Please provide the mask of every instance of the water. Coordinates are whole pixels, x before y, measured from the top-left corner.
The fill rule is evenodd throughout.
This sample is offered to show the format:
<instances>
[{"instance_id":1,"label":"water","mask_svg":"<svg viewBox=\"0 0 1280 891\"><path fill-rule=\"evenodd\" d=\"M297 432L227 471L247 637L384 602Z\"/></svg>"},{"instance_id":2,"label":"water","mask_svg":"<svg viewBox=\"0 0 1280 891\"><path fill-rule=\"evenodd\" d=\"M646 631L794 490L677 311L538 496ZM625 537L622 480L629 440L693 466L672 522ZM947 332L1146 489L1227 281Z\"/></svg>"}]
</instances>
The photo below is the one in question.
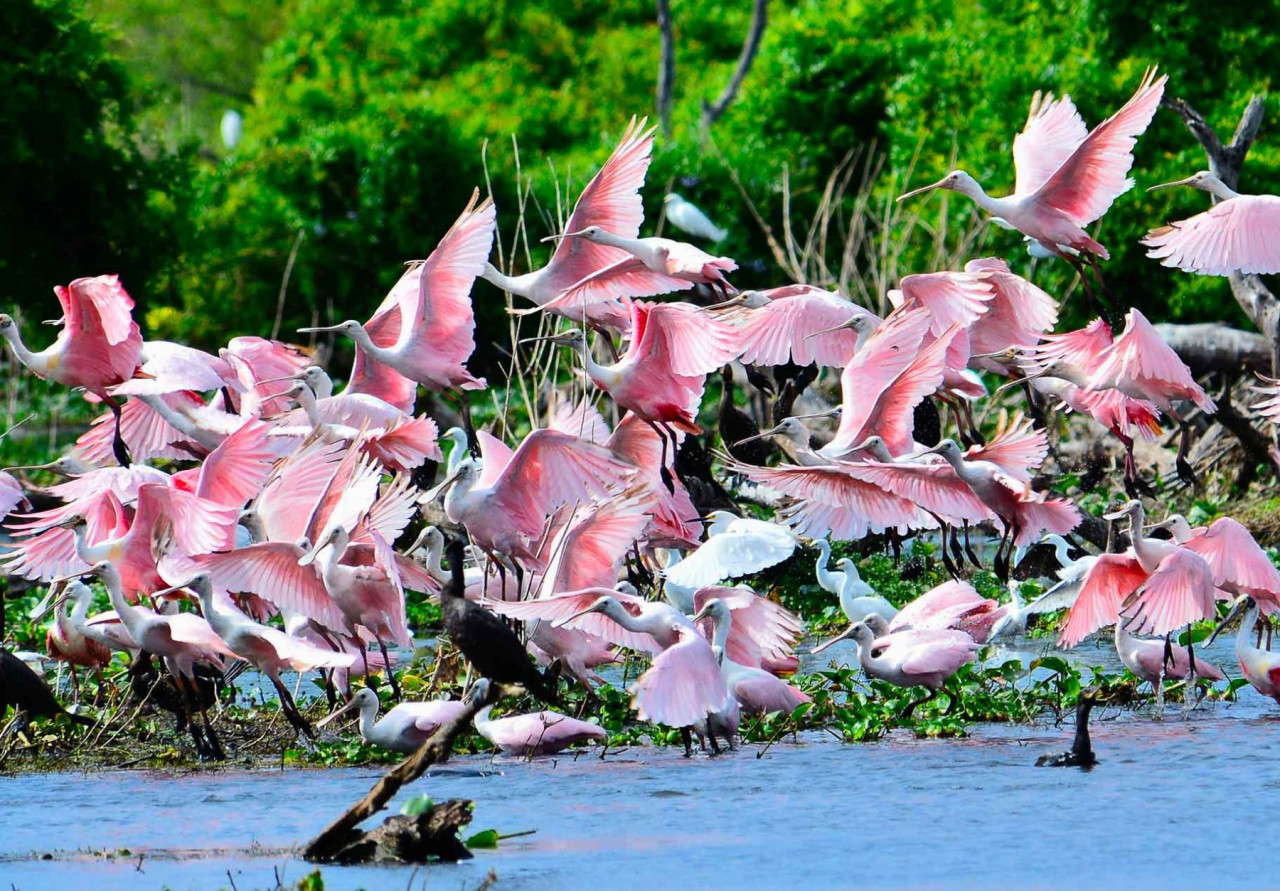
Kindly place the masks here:
<instances>
[{"instance_id":1,"label":"water","mask_svg":"<svg viewBox=\"0 0 1280 891\"><path fill-rule=\"evenodd\" d=\"M1272 812L1280 785L1280 761L1272 756L1280 728L1280 707L1246 689L1237 704L1208 705L1185 720L1174 705L1158 723L1148 711L1099 710L1091 726L1100 764L1091 771L1035 768L1036 756L1068 748L1073 727L978 725L967 740L918 741L901 731L878 743L843 745L822 732L770 748L747 747L725 757L683 759L676 750L640 749L532 762L479 756L457 758L401 794L390 810L417 792L476 800L475 830L538 831L457 866L435 865L419 870L412 886L474 887L495 869L503 888L830 887L1070 887L1257 888L1273 880L1247 839ZM332 770L156 772L30 775L0 780L0 883L27 890L45 888L229 888L228 869L238 889L275 887L276 870L288 883L312 869L290 854L372 785L380 771L351 767ZM323 868L327 888L409 887L412 867ZM1220 642L1209 655L1230 667L1229 642ZM1083 651L1084 662L1103 664L1107 648ZM123 849L132 853L110 861L97 852Z\"/></svg>"}]
</instances>

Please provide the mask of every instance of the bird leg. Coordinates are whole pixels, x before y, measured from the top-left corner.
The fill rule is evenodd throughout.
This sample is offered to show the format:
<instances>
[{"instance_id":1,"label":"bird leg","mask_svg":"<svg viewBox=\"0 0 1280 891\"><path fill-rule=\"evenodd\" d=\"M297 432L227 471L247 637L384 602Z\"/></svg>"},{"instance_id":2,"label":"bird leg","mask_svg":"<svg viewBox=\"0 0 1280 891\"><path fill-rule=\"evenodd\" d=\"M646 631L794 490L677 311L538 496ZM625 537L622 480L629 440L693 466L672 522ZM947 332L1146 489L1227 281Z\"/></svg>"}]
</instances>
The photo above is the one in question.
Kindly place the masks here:
<instances>
[{"instance_id":1,"label":"bird leg","mask_svg":"<svg viewBox=\"0 0 1280 891\"><path fill-rule=\"evenodd\" d=\"M205 709L202 706L199 710L202 718L204 736L211 747L211 753L214 760L222 761L226 759L226 755L218 737L212 726Z\"/></svg>"},{"instance_id":2,"label":"bird leg","mask_svg":"<svg viewBox=\"0 0 1280 891\"><path fill-rule=\"evenodd\" d=\"M121 426L122 416L120 403L114 398L104 394L103 399L113 414L115 426L112 446L114 456L121 467L127 468L131 466L132 460L128 447L121 435Z\"/></svg>"},{"instance_id":3,"label":"bird leg","mask_svg":"<svg viewBox=\"0 0 1280 891\"><path fill-rule=\"evenodd\" d=\"M1201 484L1187 458L1191 443L1191 429L1189 424L1171 409L1168 414L1179 424L1181 433L1179 446L1175 461L1175 465L1178 477L1187 485L1199 490Z\"/></svg>"},{"instance_id":4,"label":"bird leg","mask_svg":"<svg viewBox=\"0 0 1280 891\"><path fill-rule=\"evenodd\" d=\"M75 664L68 663L69 670L71 678L73 691L73 702L78 705L80 698L80 692Z\"/></svg>"},{"instance_id":5,"label":"bird leg","mask_svg":"<svg viewBox=\"0 0 1280 891\"><path fill-rule=\"evenodd\" d=\"M942 714L945 716L951 716L957 709L961 707L961 699L959 693L948 690L948 705Z\"/></svg>"},{"instance_id":6,"label":"bird leg","mask_svg":"<svg viewBox=\"0 0 1280 891\"><path fill-rule=\"evenodd\" d=\"M941 545L940 550L944 566L953 579L959 580L961 576L954 562L952 561L948 551L950 532L949 527L937 514L929 513L939 525L941 532Z\"/></svg>"},{"instance_id":7,"label":"bird leg","mask_svg":"<svg viewBox=\"0 0 1280 891\"><path fill-rule=\"evenodd\" d=\"M190 732L199 758L204 761L209 759L209 751L208 744L201 730L194 721L192 697L183 680L179 674L171 674L181 702L183 713L180 724L174 729L179 732L185 728Z\"/></svg>"},{"instance_id":8,"label":"bird leg","mask_svg":"<svg viewBox=\"0 0 1280 891\"><path fill-rule=\"evenodd\" d=\"M311 726L301 714L291 693L276 674L272 673L270 678L277 691L280 701L282 711L286 718L293 727L314 740L315 735Z\"/></svg>"},{"instance_id":9,"label":"bird leg","mask_svg":"<svg viewBox=\"0 0 1280 891\"><path fill-rule=\"evenodd\" d=\"M1124 488L1129 497L1136 499L1143 495L1152 497L1156 494L1154 488L1141 479L1133 453L1134 445L1134 439L1118 431L1113 431L1123 444L1125 449Z\"/></svg>"},{"instance_id":10,"label":"bird leg","mask_svg":"<svg viewBox=\"0 0 1280 891\"><path fill-rule=\"evenodd\" d=\"M910 721L914 710L919 706L936 698L938 694L939 690L931 690L927 695L922 698L912 701L903 712L900 717L901 722Z\"/></svg>"},{"instance_id":11,"label":"bird leg","mask_svg":"<svg viewBox=\"0 0 1280 891\"><path fill-rule=\"evenodd\" d=\"M681 736L684 746L684 756L689 759L692 755L692 735L689 727L680 728Z\"/></svg>"},{"instance_id":12,"label":"bird leg","mask_svg":"<svg viewBox=\"0 0 1280 891\"><path fill-rule=\"evenodd\" d=\"M973 444L980 446L986 445L986 441L979 428L974 418L972 411L972 407L968 401L963 398L958 398L956 402L961 416L967 425L969 432L969 438Z\"/></svg>"},{"instance_id":13,"label":"bird leg","mask_svg":"<svg viewBox=\"0 0 1280 891\"><path fill-rule=\"evenodd\" d=\"M660 462L660 478L670 494L674 494L674 478L667 462L667 432L664 425L654 422L646 422L659 436L661 445ZM672 465L673 467L678 446L673 432L672 437Z\"/></svg>"},{"instance_id":14,"label":"bird leg","mask_svg":"<svg viewBox=\"0 0 1280 891\"><path fill-rule=\"evenodd\" d=\"M1187 646L1189 661L1188 673L1184 695L1184 714L1190 711L1197 702L1190 695L1192 691L1196 689L1196 663L1191 624L1188 629L1188 642Z\"/></svg>"},{"instance_id":15,"label":"bird leg","mask_svg":"<svg viewBox=\"0 0 1280 891\"><path fill-rule=\"evenodd\" d=\"M384 669L385 675L390 685L397 702L402 701L402 694L398 683L395 677L393 669L386 644L379 636L374 639L376 639L384 660Z\"/></svg>"},{"instance_id":16,"label":"bird leg","mask_svg":"<svg viewBox=\"0 0 1280 891\"><path fill-rule=\"evenodd\" d=\"M721 754L721 750L717 742L715 732L708 725L708 738L713 757Z\"/></svg>"},{"instance_id":17,"label":"bird leg","mask_svg":"<svg viewBox=\"0 0 1280 891\"><path fill-rule=\"evenodd\" d=\"M975 554L971 546L970 539L970 526L968 520L963 521L964 543L964 552L975 567L982 567L981 562Z\"/></svg>"},{"instance_id":18,"label":"bird leg","mask_svg":"<svg viewBox=\"0 0 1280 891\"><path fill-rule=\"evenodd\" d=\"M1006 526L1004 530L994 558L993 570L996 574L998 579L1003 583L1008 582L1010 571L1010 563L1013 535L1012 537L1013 526Z\"/></svg>"}]
</instances>

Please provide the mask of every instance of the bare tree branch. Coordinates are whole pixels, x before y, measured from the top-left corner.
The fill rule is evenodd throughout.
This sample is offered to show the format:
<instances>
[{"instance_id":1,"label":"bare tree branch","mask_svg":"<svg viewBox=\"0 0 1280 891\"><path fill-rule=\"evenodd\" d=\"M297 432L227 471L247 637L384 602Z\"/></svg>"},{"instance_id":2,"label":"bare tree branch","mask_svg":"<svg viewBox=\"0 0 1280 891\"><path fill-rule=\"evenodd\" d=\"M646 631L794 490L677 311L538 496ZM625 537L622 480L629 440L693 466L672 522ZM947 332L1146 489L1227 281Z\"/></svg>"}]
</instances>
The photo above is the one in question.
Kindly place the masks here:
<instances>
[{"instance_id":1,"label":"bare tree branch","mask_svg":"<svg viewBox=\"0 0 1280 891\"><path fill-rule=\"evenodd\" d=\"M675 61L674 38L669 0L656 0L657 22L660 33L660 58L656 97L656 108L662 135L669 137L671 133L671 115L674 97Z\"/></svg>"},{"instance_id":2,"label":"bare tree branch","mask_svg":"<svg viewBox=\"0 0 1280 891\"><path fill-rule=\"evenodd\" d=\"M767 23L767 12L768 0L755 0L750 28L731 79L714 103L702 102L701 126L704 136L727 109L734 100L757 55Z\"/></svg>"}]
</instances>

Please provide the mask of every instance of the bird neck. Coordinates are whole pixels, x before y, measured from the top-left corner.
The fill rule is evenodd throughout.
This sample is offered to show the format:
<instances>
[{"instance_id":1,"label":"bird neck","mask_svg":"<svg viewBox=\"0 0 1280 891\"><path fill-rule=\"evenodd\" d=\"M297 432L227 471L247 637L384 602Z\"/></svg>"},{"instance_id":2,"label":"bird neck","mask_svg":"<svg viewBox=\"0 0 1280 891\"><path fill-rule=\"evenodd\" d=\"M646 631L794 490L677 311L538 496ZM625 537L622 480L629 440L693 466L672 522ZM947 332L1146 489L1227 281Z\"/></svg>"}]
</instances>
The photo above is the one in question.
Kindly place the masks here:
<instances>
[{"instance_id":1,"label":"bird neck","mask_svg":"<svg viewBox=\"0 0 1280 891\"><path fill-rule=\"evenodd\" d=\"M732 617L728 610L723 610L713 615L713 631L711 644L716 653L719 660L723 663L726 648L732 625Z\"/></svg>"},{"instance_id":2,"label":"bird neck","mask_svg":"<svg viewBox=\"0 0 1280 891\"><path fill-rule=\"evenodd\" d=\"M332 378L327 374L322 372L316 375L317 385L313 389L309 383L308 388L314 390L315 398L320 399L330 398L333 394L334 388L334 384Z\"/></svg>"},{"instance_id":3,"label":"bird neck","mask_svg":"<svg viewBox=\"0 0 1280 891\"><path fill-rule=\"evenodd\" d=\"M167 423L184 435L199 442L206 437L203 430L189 417L175 409L159 396L153 395L141 395L136 398L144 403Z\"/></svg>"},{"instance_id":4,"label":"bird neck","mask_svg":"<svg viewBox=\"0 0 1280 891\"><path fill-rule=\"evenodd\" d=\"M837 592L843 579L839 577L839 573L830 572L828 568L831 552L829 543L825 540L819 540L816 545L819 555L816 562L816 573L819 583L825 588L832 585Z\"/></svg>"},{"instance_id":5,"label":"bird neck","mask_svg":"<svg viewBox=\"0 0 1280 891\"><path fill-rule=\"evenodd\" d=\"M1006 202L988 195L979 183L971 178L965 178L954 187L955 191L971 199L983 210L994 215L1001 216L1007 211Z\"/></svg>"},{"instance_id":6,"label":"bird neck","mask_svg":"<svg viewBox=\"0 0 1280 891\"><path fill-rule=\"evenodd\" d=\"M644 244L639 239L623 237L614 233L604 230L600 230L598 234L594 239L597 243L621 249L633 254L638 249L644 249Z\"/></svg>"},{"instance_id":7,"label":"bird neck","mask_svg":"<svg viewBox=\"0 0 1280 891\"><path fill-rule=\"evenodd\" d=\"M1239 197L1240 193L1232 189L1219 179L1215 177L1205 181L1201 188L1215 197L1221 200L1229 200Z\"/></svg>"},{"instance_id":8,"label":"bird neck","mask_svg":"<svg viewBox=\"0 0 1280 891\"><path fill-rule=\"evenodd\" d=\"M606 391L616 385L622 378L615 366L608 366L602 365L596 361L585 335L579 351L587 374L593 381L599 382Z\"/></svg>"},{"instance_id":9,"label":"bird neck","mask_svg":"<svg viewBox=\"0 0 1280 891\"><path fill-rule=\"evenodd\" d=\"M348 335L353 342L368 355L376 360L387 363L391 355L392 351L376 345L366 329L362 326L357 326Z\"/></svg>"},{"instance_id":10,"label":"bird neck","mask_svg":"<svg viewBox=\"0 0 1280 891\"><path fill-rule=\"evenodd\" d=\"M650 629L641 621L637 619L620 604L616 602L607 602L601 613L626 630L637 633L649 633Z\"/></svg>"},{"instance_id":11,"label":"bird neck","mask_svg":"<svg viewBox=\"0 0 1280 891\"><path fill-rule=\"evenodd\" d=\"M47 363L41 356L31 351L22 341L16 322L3 331L3 337L9 344L20 363L39 374L44 374Z\"/></svg>"},{"instance_id":12,"label":"bird neck","mask_svg":"<svg viewBox=\"0 0 1280 891\"><path fill-rule=\"evenodd\" d=\"M473 723L477 731L488 739L488 731L492 723L490 716L493 706L491 705L485 705L474 714Z\"/></svg>"},{"instance_id":13,"label":"bird neck","mask_svg":"<svg viewBox=\"0 0 1280 891\"><path fill-rule=\"evenodd\" d=\"M83 626L87 618L88 612L92 598L92 591L86 587L77 592L71 616L72 625L78 627Z\"/></svg>"},{"instance_id":14,"label":"bird neck","mask_svg":"<svg viewBox=\"0 0 1280 891\"><path fill-rule=\"evenodd\" d=\"M1236 637L1236 650L1239 657L1255 648L1250 638L1258 618L1259 608L1255 602L1255 605L1246 610Z\"/></svg>"},{"instance_id":15,"label":"bird neck","mask_svg":"<svg viewBox=\"0 0 1280 891\"><path fill-rule=\"evenodd\" d=\"M360 715L359 732L366 740L370 739L375 730L376 721L379 707L378 701L376 700L362 704L360 711Z\"/></svg>"},{"instance_id":16,"label":"bird neck","mask_svg":"<svg viewBox=\"0 0 1280 891\"><path fill-rule=\"evenodd\" d=\"M141 609L128 602L124 596L121 579L115 571L101 577L107 590L111 605L125 626L132 634L136 626L145 621L146 617ZM135 641L138 635L134 634Z\"/></svg>"},{"instance_id":17,"label":"bird neck","mask_svg":"<svg viewBox=\"0 0 1280 891\"><path fill-rule=\"evenodd\" d=\"M1065 568L1072 563L1069 553L1069 545L1067 541L1059 535L1054 534L1049 537L1049 541L1053 542L1055 549L1055 558L1061 567Z\"/></svg>"},{"instance_id":18,"label":"bird neck","mask_svg":"<svg viewBox=\"0 0 1280 891\"><path fill-rule=\"evenodd\" d=\"M304 385L298 393L298 403L302 408L310 426L316 431L320 431L326 426L319 411L316 395L312 391L309 386Z\"/></svg>"},{"instance_id":19,"label":"bird neck","mask_svg":"<svg viewBox=\"0 0 1280 891\"><path fill-rule=\"evenodd\" d=\"M521 297L530 298L530 289L522 277L511 277L503 273L490 263L486 263L480 277L506 292Z\"/></svg>"}]
</instances>

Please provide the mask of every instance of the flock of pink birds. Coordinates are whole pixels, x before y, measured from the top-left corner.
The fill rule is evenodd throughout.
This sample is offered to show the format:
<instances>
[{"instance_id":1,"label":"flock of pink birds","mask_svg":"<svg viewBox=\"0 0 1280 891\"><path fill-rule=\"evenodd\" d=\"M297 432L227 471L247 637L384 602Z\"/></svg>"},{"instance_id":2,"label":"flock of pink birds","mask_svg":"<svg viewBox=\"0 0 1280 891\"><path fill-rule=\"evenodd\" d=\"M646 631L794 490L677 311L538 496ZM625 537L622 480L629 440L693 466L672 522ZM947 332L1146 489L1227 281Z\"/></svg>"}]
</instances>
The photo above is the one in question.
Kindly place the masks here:
<instances>
[{"instance_id":1,"label":"flock of pink birds","mask_svg":"<svg viewBox=\"0 0 1280 891\"><path fill-rule=\"evenodd\" d=\"M369 320L302 330L347 336L357 357L342 389L298 347L257 337L237 337L216 353L142 337L129 295L114 275L79 279L55 290L62 310L55 342L39 352L26 347L13 318L0 315L0 332L31 373L81 391L105 410L67 456L46 467L67 479L38 491L43 509L21 511L29 493L11 473L0 474L10 544L2 571L50 585L49 655L77 667L101 670L117 651L158 657L180 686L190 685L196 665L244 659L270 678L299 729L310 732L280 674L320 670L347 698L370 742L409 752L461 704L403 702L377 722L377 695L350 687L350 677L385 671L412 646L405 592L437 593L449 578L440 561L446 535L430 526L405 548L420 512L471 542L467 596L521 626L531 656L592 689L599 669L632 651L651 661L630 689L638 718L732 743L742 713L790 712L808 698L784 678L797 669L801 620L735 580L790 558L800 541L941 532L945 556L953 531L987 523L1000 535L994 567L1006 579L1014 553L1078 526L1078 507L1031 486L1049 451L1045 433L1019 416L982 440L972 410L988 393L978 371L1023 383L1049 404L1090 417L1124 445L1130 494L1144 490L1132 454L1135 438L1151 439L1189 403L1211 414L1214 404L1143 314L1131 309L1118 337L1101 318L1076 331L1056 332L1058 301L995 257L972 259L964 268L904 276L884 319L824 288L800 283L738 294L730 281L737 264L675 239L642 236L642 189L653 146L652 132L636 121L582 193L544 268L511 277L489 263L498 218L493 202L474 197L426 260L412 264ZM1217 600L1236 597L1252 617L1280 610L1280 575L1243 525L1224 518L1201 530L1170 518L1171 539L1149 538L1137 497L1109 517L1130 522L1130 548L1078 561L1061 646L1114 624L1121 657L1145 679L1221 673L1158 638L1217 615ZM929 187L959 190L1042 255L1064 259L1105 292L1099 265L1109 254L1087 231L1132 184L1133 147L1156 113L1166 80L1150 72L1122 109L1089 132L1068 97L1038 96L1015 144L1016 190L996 199L960 170ZM722 470L779 500L774 522L719 514L707 530L675 458L698 425L707 376L729 365L841 368L839 427L817 448L797 417L766 430L788 457L770 467L719 456ZM547 340L568 350L591 384L586 399L570 404L549 382L539 395L544 424L516 444L470 426L468 394L489 386L466 368L475 345L472 291L477 277L565 321ZM1014 613L957 577L899 611L848 615L866 674L933 696ZM1185 180L1220 199L1208 212L1148 234L1152 257L1195 273L1280 272L1273 222L1279 198L1237 195L1207 173ZM502 750L526 755L605 735L597 725L549 712L490 720L487 708L475 723ZM417 410L420 388L447 397L464 417L442 483L424 492L412 475L426 461L444 461L437 422ZM1280 701L1280 659L1250 643L1251 617L1237 641L1242 670L1256 689ZM963 441L917 442L913 414L926 399L947 406ZM629 559L664 578L666 599L650 599L619 580ZM104 584L113 610L89 616L93 595L81 576ZM647 298L697 289L701 304Z\"/></svg>"}]
</instances>

